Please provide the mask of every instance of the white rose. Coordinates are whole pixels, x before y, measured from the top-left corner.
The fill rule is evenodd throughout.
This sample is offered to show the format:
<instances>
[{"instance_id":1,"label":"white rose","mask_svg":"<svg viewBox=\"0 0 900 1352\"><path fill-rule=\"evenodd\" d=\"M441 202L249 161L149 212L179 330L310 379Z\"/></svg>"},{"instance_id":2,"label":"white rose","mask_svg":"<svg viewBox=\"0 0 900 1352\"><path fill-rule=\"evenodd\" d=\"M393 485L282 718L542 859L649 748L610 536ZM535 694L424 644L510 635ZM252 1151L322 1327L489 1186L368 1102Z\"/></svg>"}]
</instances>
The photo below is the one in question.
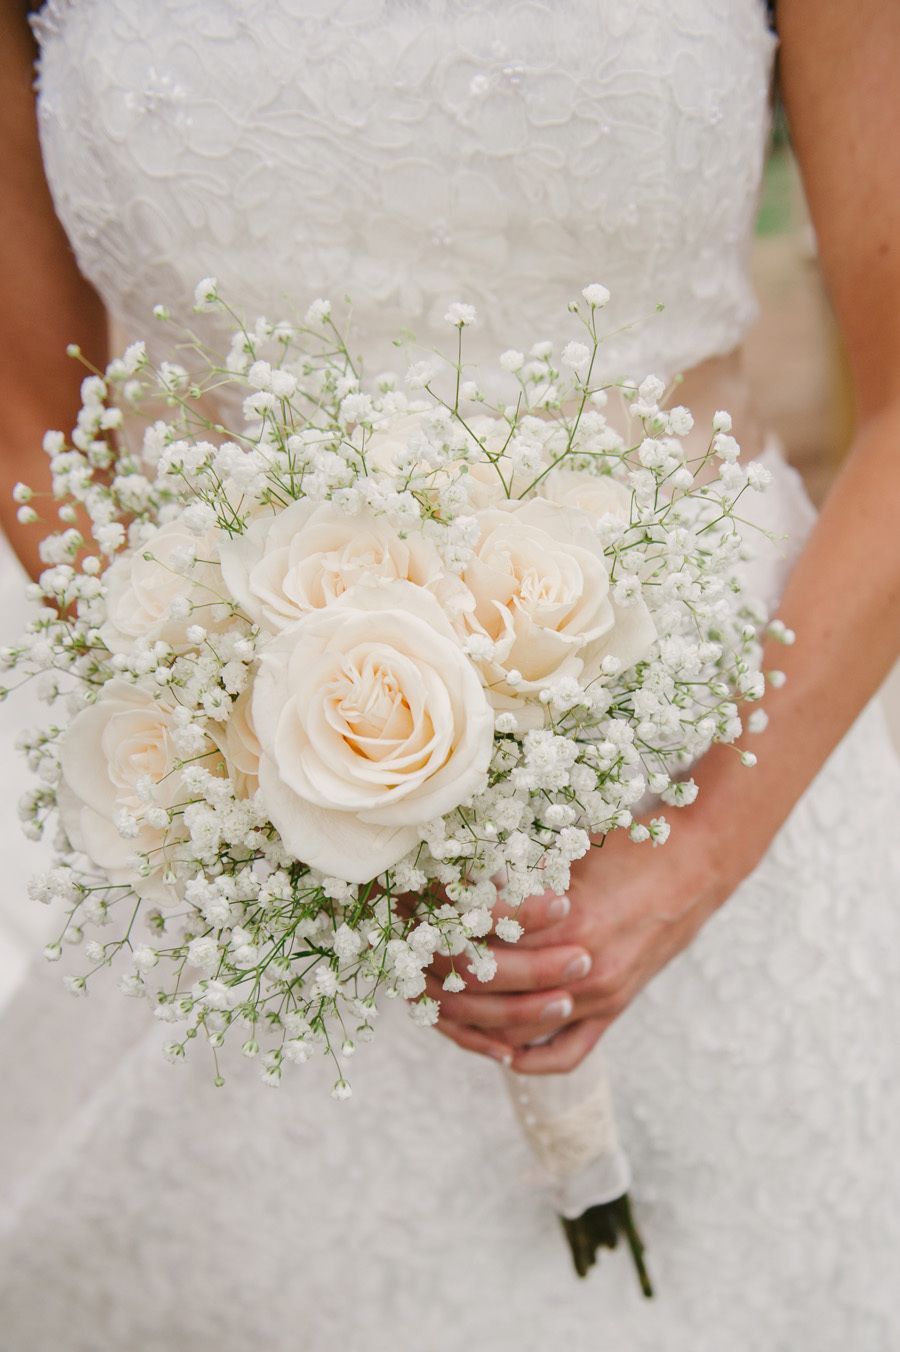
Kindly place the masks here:
<instances>
[{"instance_id":1,"label":"white rose","mask_svg":"<svg viewBox=\"0 0 900 1352\"><path fill-rule=\"evenodd\" d=\"M548 454L542 448L538 453L538 464L533 468L526 468L516 465L504 449L510 443L510 429L506 421L486 415L476 415L466 420L473 445L475 458L467 461L468 471L464 481L470 503L478 510L522 495L549 464ZM535 420L530 420L530 434L544 433Z\"/></svg>"},{"instance_id":2,"label":"white rose","mask_svg":"<svg viewBox=\"0 0 900 1352\"><path fill-rule=\"evenodd\" d=\"M426 428L429 415L433 415L434 406L430 404L425 409L414 409L409 413L391 415L367 434L362 451L368 471L379 471L393 476L401 473L406 474L413 465L418 472L424 472L428 467L423 451L429 440Z\"/></svg>"},{"instance_id":3,"label":"white rose","mask_svg":"<svg viewBox=\"0 0 900 1352\"><path fill-rule=\"evenodd\" d=\"M433 501L453 484L460 474L459 462L442 450L433 432L429 432L429 423L436 409L430 404L426 410L390 417L367 436L363 452L367 471L386 474L396 481L397 489L413 486L417 494Z\"/></svg>"},{"instance_id":4,"label":"white rose","mask_svg":"<svg viewBox=\"0 0 900 1352\"><path fill-rule=\"evenodd\" d=\"M644 600L639 598L627 607L618 607L611 595L606 559L589 515L536 497L520 501L511 501L475 514L481 537L461 577L474 598L474 608L462 617L470 633L494 644L493 656L478 660L494 708L515 710L522 726L543 723L543 710L533 703L544 689L566 676L585 682L597 677L603 657L615 656L628 668L647 653L657 634ZM511 685L506 676L515 670L521 679Z\"/></svg>"},{"instance_id":5,"label":"white rose","mask_svg":"<svg viewBox=\"0 0 900 1352\"><path fill-rule=\"evenodd\" d=\"M365 455L368 468L404 478L411 472L417 480L417 489L438 492L457 480L462 481L472 507L481 508L524 492L540 471L517 468L504 450L510 439L509 425L505 420L484 414L474 415L466 420L466 436L471 454L448 458L438 465L432 464L426 454L425 448L429 441L424 427L431 408L426 412L416 412L390 420L381 428L376 428L366 443ZM549 462L544 455L541 460L541 468ZM533 426L532 433L541 430Z\"/></svg>"},{"instance_id":6,"label":"white rose","mask_svg":"<svg viewBox=\"0 0 900 1352\"><path fill-rule=\"evenodd\" d=\"M580 509L597 518L612 516L626 524L631 520L632 491L608 475L600 475L564 468L556 468L542 482L540 490L542 496L561 505Z\"/></svg>"},{"instance_id":7,"label":"white rose","mask_svg":"<svg viewBox=\"0 0 900 1352\"><path fill-rule=\"evenodd\" d=\"M254 688L253 718L261 746L259 777L264 806L289 851L308 864L349 882L366 883L399 861L419 841L418 826L455 808L481 786L493 750L493 717L478 676L433 595L405 580L370 586L362 583L324 610L314 611L272 640L264 652Z\"/></svg>"},{"instance_id":8,"label":"white rose","mask_svg":"<svg viewBox=\"0 0 900 1352\"><path fill-rule=\"evenodd\" d=\"M176 767L179 759L172 743L169 713L150 694L121 680L107 682L98 701L78 713L65 733L61 748L62 777L58 795L60 818L69 841L107 874L113 883L128 883L142 896L159 904L171 904L177 900L173 887L162 881L162 868L178 859L177 847L183 840L179 818L168 828L153 828L143 818L149 807L171 808L185 799ZM116 821L124 811L138 820L137 834L126 838L117 830ZM134 856L148 854L155 867L149 877L141 877L134 865ZM149 780L153 786L151 801L144 801L139 790L140 782Z\"/></svg>"},{"instance_id":9,"label":"white rose","mask_svg":"<svg viewBox=\"0 0 900 1352\"><path fill-rule=\"evenodd\" d=\"M166 641L176 649L190 646L186 636L187 627L198 622L208 629L215 627L211 617L213 607L222 601L224 592L218 567L209 561L215 546L210 537L197 537L178 519L157 529L148 541L116 559L104 574L107 620L100 630L104 641L113 652L127 651L141 638ZM187 550L193 550L199 561L185 574L177 566ZM173 603L185 612L172 615Z\"/></svg>"},{"instance_id":10,"label":"white rose","mask_svg":"<svg viewBox=\"0 0 900 1352\"><path fill-rule=\"evenodd\" d=\"M243 535L221 543L220 550L222 572L230 593L249 617L269 631L277 633L309 613L329 605L357 582L377 577L408 580L422 586L440 586L441 562L436 549L424 536L413 530L403 539L384 517L368 511L351 516L329 503L319 504L301 498L276 515L257 518Z\"/></svg>"},{"instance_id":11,"label":"white rose","mask_svg":"<svg viewBox=\"0 0 900 1352\"><path fill-rule=\"evenodd\" d=\"M253 686L246 687L233 704L226 721L218 726L213 734L225 760L226 771L234 786L236 797L243 799L251 798L258 788L260 748L253 721L252 704Z\"/></svg>"}]
</instances>

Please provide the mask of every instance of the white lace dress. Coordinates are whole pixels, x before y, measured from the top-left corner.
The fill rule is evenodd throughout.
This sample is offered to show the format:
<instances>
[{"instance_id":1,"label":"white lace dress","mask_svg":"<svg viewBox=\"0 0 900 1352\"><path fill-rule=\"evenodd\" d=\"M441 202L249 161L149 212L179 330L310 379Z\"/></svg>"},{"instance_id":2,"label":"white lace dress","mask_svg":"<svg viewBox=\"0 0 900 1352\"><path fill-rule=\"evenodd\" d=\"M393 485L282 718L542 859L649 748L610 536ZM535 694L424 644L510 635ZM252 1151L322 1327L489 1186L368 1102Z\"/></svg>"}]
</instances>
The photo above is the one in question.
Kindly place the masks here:
<instances>
[{"instance_id":1,"label":"white lace dress","mask_svg":"<svg viewBox=\"0 0 900 1352\"><path fill-rule=\"evenodd\" d=\"M900 1112L900 858L897 851L900 772L874 705L839 747L752 877L606 1034L623 1139L635 1171L634 1201L659 1295L643 1301L624 1253L606 1254L585 1282L575 1278L557 1219L537 1189L497 1066L412 1025L396 1005L386 1007L378 1040L357 1060L350 1104L329 1099L326 1066L309 1065L272 1093L242 1061L226 1090L214 1090L203 1058L173 1069L159 1056L160 1029L111 989L73 1007L52 969L35 969L6 1008L0 1041L3 1346L13 1352L157 1352L179 1346L201 1352L387 1352L799 1352L894 1352L900 1344L900 1193L894 1136ZM486 321L473 335L490 356L536 332L564 333L566 300L591 279L613 289L616 320L652 316L605 347L609 372L681 369L738 344L755 312L746 263L766 136L773 47L761 0L88 0L55 1L43 11L40 114L48 177L81 265L126 333L147 331L155 301L189 312L194 281L211 272L239 305L277 317L284 296L354 295L358 346L374 353L372 370L397 364L385 336L410 323L427 346L450 299L473 299ZM812 511L795 477L769 448L779 483L769 511L802 535ZM785 563L766 579L777 590Z\"/></svg>"}]
</instances>

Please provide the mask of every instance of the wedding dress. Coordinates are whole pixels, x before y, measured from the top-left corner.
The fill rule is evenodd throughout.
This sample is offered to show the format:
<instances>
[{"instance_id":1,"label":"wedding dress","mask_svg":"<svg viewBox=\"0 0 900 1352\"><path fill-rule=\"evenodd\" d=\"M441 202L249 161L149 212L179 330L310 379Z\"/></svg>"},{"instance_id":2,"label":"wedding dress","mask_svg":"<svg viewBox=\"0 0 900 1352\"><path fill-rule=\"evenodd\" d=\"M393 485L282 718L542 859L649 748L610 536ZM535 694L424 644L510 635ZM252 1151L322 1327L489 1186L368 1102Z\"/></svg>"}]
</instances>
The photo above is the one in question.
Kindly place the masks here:
<instances>
[{"instance_id":1,"label":"wedding dress","mask_svg":"<svg viewBox=\"0 0 900 1352\"><path fill-rule=\"evenodd\" d=\"M270 1092L241 1057L220 1091L202 1054L175 1068L161 1059L161 1029L109 982L75 1007L59 987L59 969L35 967L3 1013L0 1133L2 1346L10 1352L156 1352L162 1349L384 1352L539 1352L890 1352L900 1346L900 1186L894 1137L900 1113L897 1032L900 1026L899 769L874 703L830 758L753 875L610 1029L604 1040L658 1298L642 1300L625 1253L605 1253L586 1281L575 1278L557 1219L538 1186L497 1066L411 1024L400 1002L385 1005L376 1041L356 1058L351 1102L332 1102L328 1067L310 1063ZM190 321L194 282L212 273L235 306L277 318L286 298L353 295L355 341L374 371L398 366L390 336L409 325L423 344L444 340L447 300L473 300L483 318L472 334L472 360L538 336L572 337L565 304L589 280L611 288L610 329L640 318L602 348L606 372L668 375L738 345L755 314L747 261L768 125L774 45L762 0L68 0L51 0L41 15L40 125L50 187L80 263L126 336L153 334L152 305L161 301ZM800 544L814 513L772 440L764 453L776 476L765 519ZM791 561L773 552L759 580L774 597Z\"/></svg>"}]
</instances>

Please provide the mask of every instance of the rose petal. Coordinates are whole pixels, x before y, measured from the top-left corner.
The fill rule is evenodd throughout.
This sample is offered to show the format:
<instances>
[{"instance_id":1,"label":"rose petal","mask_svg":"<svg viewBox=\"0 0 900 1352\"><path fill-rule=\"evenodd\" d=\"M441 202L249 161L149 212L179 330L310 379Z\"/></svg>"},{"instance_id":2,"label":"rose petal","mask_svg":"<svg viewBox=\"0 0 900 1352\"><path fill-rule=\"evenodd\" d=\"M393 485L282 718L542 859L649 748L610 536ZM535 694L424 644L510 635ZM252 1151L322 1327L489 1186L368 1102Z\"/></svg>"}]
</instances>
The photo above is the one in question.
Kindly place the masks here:
<instances>
[{"instance_id":1,"label":"rose petal","mask_svg":"<svg viewBox=\"0 0 900 1352\"><path fill-rule=\"evenodd\" d=\"M615 615L615 622L607 634L591 647L591 662L598 665L603 656L613 656L619 658L625 670L646 657L657 636L656 626L644 601L639 598L632 604L624 608L611 602Z\"/></svg>"},{"instance_id":2,"label":"rose petal","mask_svg":"<svg viewBox=\"0 0 900 1352\"><path fill-rule=\"evenodd\" d=\"M367 883L394 865L417 844L418 831L411 826L384 827L367 823L354 814L322 808L300 798L286 787L273 764L264 757L260 766L260 786L267 812L280 834L286 848L300 860L331 875L353 883Z\"/></svg>"}]
</instances>

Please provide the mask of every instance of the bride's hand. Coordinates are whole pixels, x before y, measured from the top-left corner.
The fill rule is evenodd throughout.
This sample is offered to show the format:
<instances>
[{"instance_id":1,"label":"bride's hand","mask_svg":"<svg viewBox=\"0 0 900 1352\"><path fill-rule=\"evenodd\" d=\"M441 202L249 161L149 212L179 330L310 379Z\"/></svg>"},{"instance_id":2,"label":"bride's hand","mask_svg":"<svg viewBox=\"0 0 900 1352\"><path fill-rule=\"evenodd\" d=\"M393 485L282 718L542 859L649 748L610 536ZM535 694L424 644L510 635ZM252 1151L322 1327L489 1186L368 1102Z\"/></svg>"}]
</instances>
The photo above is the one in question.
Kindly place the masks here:
<instances>
[{"instance_id":1,"label":"bride's hand","mask_svg":"<svg viewBox=\"0 0 900 1352\"><path fill-rule=\"evenodd\" d=\"M427 977L427 993L442 1002L437 1029L465 1048L505 1058L517 1072L541 1074L573 1070L649 980L689 943L706 920L730 894L744 870L724 866L712 836L700 824L675 815L671 837L663 847L637 846L619 831L573 865L568 908L550 893L527 901L517 916L526 931L515 945L493 938L490 942L498 964L494 979L482 985L467 973L465 959L452 962L468 982L465 992L450 995L441 988L452 961L438 955ZM543 1037L544 1045L526 1046Z\"/></svg>"}]
</instances>

